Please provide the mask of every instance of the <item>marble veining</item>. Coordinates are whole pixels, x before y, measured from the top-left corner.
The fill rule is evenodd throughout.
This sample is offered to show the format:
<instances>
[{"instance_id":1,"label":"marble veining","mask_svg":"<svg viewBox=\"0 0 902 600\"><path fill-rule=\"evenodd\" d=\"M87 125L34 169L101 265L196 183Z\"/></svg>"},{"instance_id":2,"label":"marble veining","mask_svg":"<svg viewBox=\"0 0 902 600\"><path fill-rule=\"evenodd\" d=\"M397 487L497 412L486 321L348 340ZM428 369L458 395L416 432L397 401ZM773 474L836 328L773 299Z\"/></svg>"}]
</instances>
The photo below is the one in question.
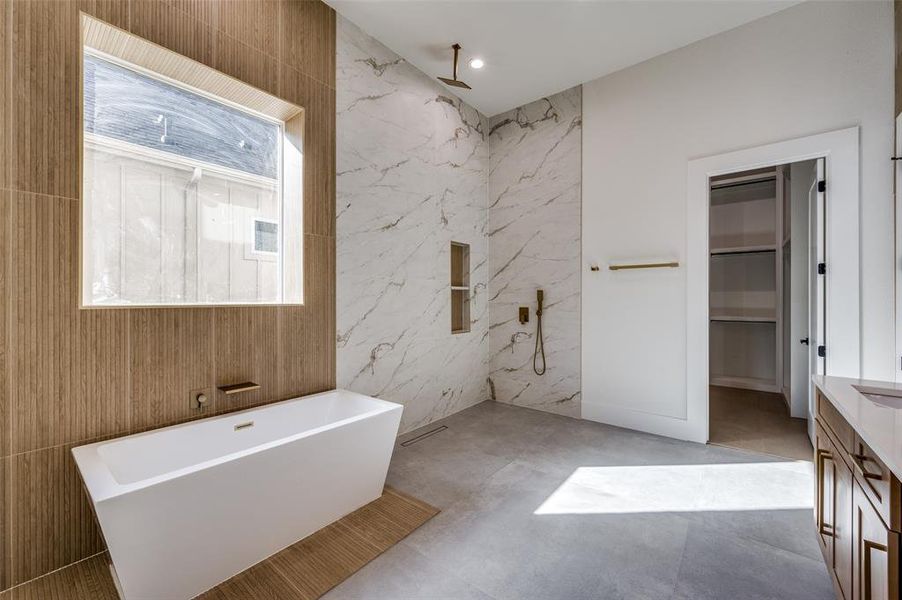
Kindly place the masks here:
<instances>
[{"instance_id":1,"label":"marble veining","mask_svg":"<svg viewBox=\"0 0 902 600\"><path fill-rule=\"evenodd\" d=\"M581 90L579 86L491 118L488 131L490 150L489 187L489 305L490 389L493 400L576 417L580 416L580 252L581 184ZM543 323L547 371L541 378L533 372L536 323L536 288L543 288L545 296ZM517 317L518 306L530 306L530 322L521 326Z\"/></svg>"},{"instance_id":2,"label":"marble veining","mask_svg":"<svg viewBox=\"0 0 902 600\"><path fill-rule=\"evenodd\" d=\"M488 398L488 223L487 194L489 161L488 120L349 21L339 18L337 40L337 386L404 404L403 432L456 412ZM455 335L450 333L450 241L470 244L471 276L471 332Z\"/></svg>"}]
</instances>

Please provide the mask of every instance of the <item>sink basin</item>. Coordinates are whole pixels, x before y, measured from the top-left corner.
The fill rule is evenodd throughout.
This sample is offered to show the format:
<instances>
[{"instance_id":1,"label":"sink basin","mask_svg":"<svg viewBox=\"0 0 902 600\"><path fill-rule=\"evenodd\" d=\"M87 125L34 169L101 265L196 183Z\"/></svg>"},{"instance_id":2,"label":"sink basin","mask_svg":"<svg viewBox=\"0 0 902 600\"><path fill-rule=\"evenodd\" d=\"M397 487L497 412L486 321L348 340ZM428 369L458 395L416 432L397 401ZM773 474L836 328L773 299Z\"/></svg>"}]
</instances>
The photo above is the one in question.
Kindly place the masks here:
<instances>
[{"instance_id":1,"label":"sink basin","mask_svg":"<svg viewBox=\"0 0 902 600\"><path fill-rule=\"evenodd\" d=\"M852 385L857 391L876 404L895 409L902 409L902 389L886 388L872 387L868 386Z\"/></svg>"}]
</instances>

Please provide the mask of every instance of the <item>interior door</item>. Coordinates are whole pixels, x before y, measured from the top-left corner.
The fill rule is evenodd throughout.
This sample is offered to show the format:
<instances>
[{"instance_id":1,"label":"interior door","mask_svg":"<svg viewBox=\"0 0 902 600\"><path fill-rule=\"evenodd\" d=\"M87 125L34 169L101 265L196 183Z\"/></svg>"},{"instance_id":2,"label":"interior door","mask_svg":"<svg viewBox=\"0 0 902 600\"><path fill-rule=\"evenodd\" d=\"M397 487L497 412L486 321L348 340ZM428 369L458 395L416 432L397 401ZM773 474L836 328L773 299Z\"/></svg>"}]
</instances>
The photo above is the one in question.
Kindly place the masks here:
<instances>
[{"instance_id":1,"label":"interior door","mask_svg":"<svg viewBox=\"0 0 902 600\"><path fill-rule=\"evenodd\" d=\"M827 275L825 250L826 214L826 186L821 184L825 179L825 159L819 158L816 162L816 173L809 190L809 333L809 373L822 375L826 373L826 328L825 324L826 282ZM809 415L815 415L815 391L813 383L808 381ZM810 438L814 444L813 418L808 419L808 430Z\"/></svg>"},{"instance_id":2,"label":"interior door","mask_svg":"<svg viewBox=\"0 0 902 600\"><path fill-rule=\"evenodd\" d=\"M896 220L895 226L896 238L897 263L895 280L896 294L896 359L895 380L902 382L902 277L898 272L902 249L902 160L895 160L895 188ZM896 116L895 145L896 151L895 156L902 156L902 113Z\"/></svg>"}]
</instances>

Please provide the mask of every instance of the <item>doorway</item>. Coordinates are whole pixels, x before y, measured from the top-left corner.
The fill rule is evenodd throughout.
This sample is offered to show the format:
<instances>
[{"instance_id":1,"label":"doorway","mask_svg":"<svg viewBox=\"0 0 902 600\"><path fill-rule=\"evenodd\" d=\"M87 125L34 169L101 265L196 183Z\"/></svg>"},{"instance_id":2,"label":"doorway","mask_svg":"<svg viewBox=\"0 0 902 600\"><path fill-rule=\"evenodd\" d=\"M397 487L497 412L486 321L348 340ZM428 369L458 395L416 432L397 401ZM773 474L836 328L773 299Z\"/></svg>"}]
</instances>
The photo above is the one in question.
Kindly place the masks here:
<instances>
[{"instance_id":1,"label":"doorway","mask_svg":"<svg viewBox=\"0 0 902 600\"><path fill-rule=\"evenodd\" d=\"M709 211L710 181L712 177L820 158L824 158L824 167L827 174L826 195L829 200L826 210L829 217L824 224L824 249L829 273L824 286L824 323L830 339L826 352L825 373L829 375L856 378L860 376L861 347L860 332L859 161L859 127L843 129L690 160L687 173L686 268L686 419L677 437L704 443L709 442L709 273L710 263L709 234Z\"/></svg>"},{"instance_id":2,"label":"doorway","mask_svg":"<svg viewBox=\"0 0 902 600\"><path fill-rule=\"evenodd\" d=\"M709 179L709 255L709 442L794 459L810 460L812 453L808 426L812 397L811 374L824 372L817 351L825 347L823 308L825 273L819 273L824 247L824 160L820 158L714 176Z\"/></svg>"}]
</instances>

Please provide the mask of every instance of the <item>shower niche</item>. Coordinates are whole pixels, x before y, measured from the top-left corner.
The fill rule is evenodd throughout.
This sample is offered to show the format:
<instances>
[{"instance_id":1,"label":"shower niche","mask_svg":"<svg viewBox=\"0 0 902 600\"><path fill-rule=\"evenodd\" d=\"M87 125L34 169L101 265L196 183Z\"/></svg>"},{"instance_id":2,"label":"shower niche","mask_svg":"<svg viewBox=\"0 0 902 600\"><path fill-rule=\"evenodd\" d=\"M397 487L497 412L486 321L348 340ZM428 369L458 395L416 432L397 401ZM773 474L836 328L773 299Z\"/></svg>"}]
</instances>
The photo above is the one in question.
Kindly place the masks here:
<instances>
[{"instance_id":1,"label":"shower niche","mask_svg":"<svg viewBox=\"0 0 902 600\"><path fill-rule=\"evenodd\" d=\"M470 249L468 244L451 241L450 246L450 258L451 320L451 334L465 333L470 331Z\"/></svg>"}]
</instances>

